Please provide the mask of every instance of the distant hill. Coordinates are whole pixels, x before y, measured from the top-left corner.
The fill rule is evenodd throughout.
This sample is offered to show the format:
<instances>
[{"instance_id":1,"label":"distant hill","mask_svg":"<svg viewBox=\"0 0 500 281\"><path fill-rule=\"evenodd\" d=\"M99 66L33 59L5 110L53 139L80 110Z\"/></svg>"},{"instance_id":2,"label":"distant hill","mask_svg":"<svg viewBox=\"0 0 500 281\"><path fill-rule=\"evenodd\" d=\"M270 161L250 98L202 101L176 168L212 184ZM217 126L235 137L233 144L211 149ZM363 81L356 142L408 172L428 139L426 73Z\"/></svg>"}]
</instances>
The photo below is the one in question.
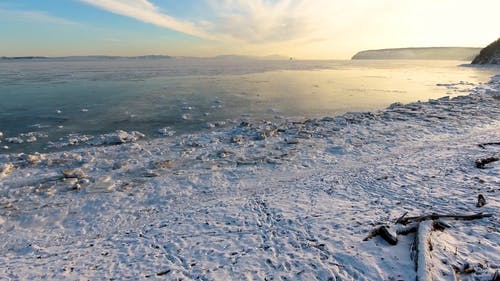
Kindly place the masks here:
<instances>
[{"instance_id":1,"label":"distant hill","mask_svg":"<svg viewBox=\"0 0 500 281\"><path fill-rule=\"evenodd\" d=\"M20 57L1 57L0 59L5 60L25 60L42 59L48 59L48 57L38 56L22 56Z\"/></svg>"},{"instance_id":2,"label":"distant hill","mask_svg":"<svg viewBox=\"0 0 500 281\"><path fill-rule=\"evenodd\" d=\"M405 59L412 60L410 59L423 60L471 60L478 55L482 48L458 47L426 47L424 48L401 48L391 49L369 50L359 52L351 58L354 60L365 59L376 59L380 60L397 59Z\"/></svg>"},{"instance_id":3,"label":"distant hill","mask_svg":"<svg viewBox=\"0 0 500 281\"><path fill-rule=\"evenodd\" d=\"M236 60L288 60L291 58L283 56L279 55L258 56L254 56L234 55L220 55L218 56L212 57L210 58L217 59Z\"/></svg>"},{"instance_id":4,"label":"distant hill","mask_svg":"<svg viewBox=\"0 0 500 281\"><path fill-rule=\"evenodd\" d=\"M33 56L5 57L0 57L0 60L48 60L71 61L82 61L105 60L140 59L152 60L167 59L173 59L177 58L182 59L207 59L230 60L288 60L291 58L279 55L257 56L231 55L223 55L212 57L175 57L164 55L154 55L132 56L119 56L97 55L90 55L88 56L71 56L55 57Z\"/></svg>"},{"instance_id":5,"label":"distant hill","mask_svg":"<svg viewBox=\"0 0 500 281\"><path fill-rule=\"evenodd\" d=\"M500 38L494 42L489 45L480 51L480 54L476 57L474 59L471 64L495 64L500 65Z\"/></svg>"},{"instance_id":6,"label":"distant hill","mask_svg":"<svg viewBox=\"0 0 500 281\"><path fill-rule=\"evenodd\" d=\"M1 57L2 60L49 60L47 59L54 60L109 60L132 59L168 59L172 58L171 56L161 55L155 55L133 56L117 56L95 55L88 56L74 56L54 57L32 56L8 57Z\"/></svg>"}]
</instances>

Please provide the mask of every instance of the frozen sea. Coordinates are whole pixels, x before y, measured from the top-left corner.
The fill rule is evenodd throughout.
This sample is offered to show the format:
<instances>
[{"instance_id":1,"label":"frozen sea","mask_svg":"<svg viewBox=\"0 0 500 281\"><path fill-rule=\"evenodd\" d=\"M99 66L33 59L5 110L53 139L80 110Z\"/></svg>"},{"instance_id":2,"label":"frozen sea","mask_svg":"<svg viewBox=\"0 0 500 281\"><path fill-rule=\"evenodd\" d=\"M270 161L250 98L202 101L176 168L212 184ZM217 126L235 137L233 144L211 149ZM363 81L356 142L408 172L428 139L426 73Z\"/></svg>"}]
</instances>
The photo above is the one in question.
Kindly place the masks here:
<instances>
[{"instance_id":1,"label":"frozen sea","mask_svg":"<svg viewBox=\"0 0 500 281\"><path fill-rule=\"evenodd\" d=\"M406 103L449 95L454 96L467 93L479 83L486 82L498 69L461 66L464 62L454 61L287 61L232 59L205 59L183 58L161 59L86 59L0 60L0 130L5 136L0 148L0 152L25 152L58 150L84 143L89 138L118 130L139 131L149 138L197 132L246 120L271 120L301 117L308 118L331 116L353 111L370 111L382 109L395 102Z\"/></svg>"}]
</instances>

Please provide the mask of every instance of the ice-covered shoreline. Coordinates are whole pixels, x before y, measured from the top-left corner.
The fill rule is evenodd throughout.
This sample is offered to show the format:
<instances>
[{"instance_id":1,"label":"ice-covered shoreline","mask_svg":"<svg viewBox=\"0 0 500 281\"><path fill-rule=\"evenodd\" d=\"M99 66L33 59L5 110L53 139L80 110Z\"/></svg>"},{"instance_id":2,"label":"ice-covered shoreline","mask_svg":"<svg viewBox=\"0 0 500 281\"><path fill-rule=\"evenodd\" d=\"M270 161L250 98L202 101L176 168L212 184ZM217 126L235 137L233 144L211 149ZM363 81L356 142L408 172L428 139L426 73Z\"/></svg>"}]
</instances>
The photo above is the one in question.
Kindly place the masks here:
<instances>
[{"instance_id":1,"label":"ice-covered shoreline","mask_svg":"<svg viewBox=\"0 0 500 281\"><path fill-rule=\"evenodd\" d=\"M232 121L242 118L249 120L274 120L293 117L316 118L339 115L349 111L374 111L383 109L395 102L406 103L438 98L447 95L451 97L466 94L476 86L488 81L491 76L499 73L499 69L494 67L463 67L463 61L370 61L270 61L262 64L258 61L248 60L244 64L230 60L192 60L186 64L181 60L138 60L114 61L102 62L62 62L54 64L41 62L7 63L0 70L0 91L2 95L0 106L0 130L5 135L0 140L0 153L32 153L37 151L46 153L102 144L102 137L119 129L130 132L139 130L148 139L211 130L225 122L229 126L238 125Z\"/></svg>"},{"instance_id":2,"label":"ice-covered shoreline","mask_svg":"<svg viewBox=\"0 0 500 281\"><path fill-rule=\"evenodd\" d=\"M404 212L414 215L433 213L499 213L500 162L487 163L486 169L476 169L474 160L499 155L499 145L479 147L480 143L500 141L500 76L477 88L470 95L409 104L393 104L388 109L373 113L349 113L342 116L281 122L243 123L233 128L216 130L204 135L191 135L129 143L117 146L96 147L44 154L0 154L0 230L1 236L0 279L67 279L90 278L142 279L149 278L220 280L259 279L290 280L415 280L415 270L408 250L412 237L402 237L398 245L390 246L378 238L363 242L363 238L377 225L390 223ZM435 252L435 267L432 271L437 279L452 280L452 265L470 264L476 272L460 277L464 280L489 280L500 266L499 219L494 217L472 222L451 222L452 228L434 235L440 246ZM487 204L480 209L475 206L478 193L486 196Z\"/></svg>"}]
</instances>

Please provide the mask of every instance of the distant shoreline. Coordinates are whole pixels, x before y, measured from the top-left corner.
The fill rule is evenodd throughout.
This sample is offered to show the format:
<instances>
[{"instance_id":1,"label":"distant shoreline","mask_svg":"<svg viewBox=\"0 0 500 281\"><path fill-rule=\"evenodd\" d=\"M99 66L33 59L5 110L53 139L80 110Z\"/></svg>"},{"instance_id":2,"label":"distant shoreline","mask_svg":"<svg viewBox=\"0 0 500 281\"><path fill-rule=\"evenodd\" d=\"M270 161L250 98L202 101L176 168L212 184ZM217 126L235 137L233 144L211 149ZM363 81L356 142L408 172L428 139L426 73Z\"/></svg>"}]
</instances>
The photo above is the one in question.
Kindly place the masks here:
<instances>
[{"instance_id":1,"label":"distant shoreline","mask_svg":"<svg viewBox=\"0 0 500 281\"><path fill-rule=\"evenodd\" d=\"M208 59L227 60L231 59L240 60L295 60L295 58L278 55L260 56L229 55L222 55L210 57L198 57L180 56L158 55L125 56L99 55L66 56L51 57L49 56L38 56L30 55L28 56L4 56L0 57L0 60L94 60L98 59L105 60L137 59L187 59L191 58L198 59Z\"/></svg>"},{"instance_id":2,"label":"distant shoreline","mask_svg":"<svg viewBox=\"0 0 500 281\"><path fill-rule=\"evenodd\" d=\"M352 57L352 60L373 59L378 59L382 60L395 59L420 60L457 60L470 61L479 54L482 48L468 47L423 47L421 48L394 48L388 49L368 50L360 51Z\"/></svg>"},{"instance_id":3,"label":"distant shoreline","mask_svg":"<svg viewBox=\"0 0 500 281\"><path fill-rule=\"evenodd\" d=\"M4 56L0 58L2 60L46 60L50 59L57 60L84 59L168 59L173 58L172 56L162 55L155 55L133 56L117 56L95 55L90 55L88 56L66 56L58 57L36 56L20 56L10 57Z\"/></svg>"}]
</instances>

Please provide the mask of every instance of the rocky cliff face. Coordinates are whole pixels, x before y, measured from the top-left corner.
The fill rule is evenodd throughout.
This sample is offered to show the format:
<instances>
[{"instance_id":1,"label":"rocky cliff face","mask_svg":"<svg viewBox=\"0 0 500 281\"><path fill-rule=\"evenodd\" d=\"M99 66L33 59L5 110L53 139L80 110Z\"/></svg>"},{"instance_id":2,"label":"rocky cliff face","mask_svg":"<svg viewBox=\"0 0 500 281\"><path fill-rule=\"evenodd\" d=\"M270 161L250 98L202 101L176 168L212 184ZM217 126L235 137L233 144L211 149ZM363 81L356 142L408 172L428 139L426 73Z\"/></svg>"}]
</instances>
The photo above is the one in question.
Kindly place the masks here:
<instances>
[{"instance_id":1,"label":"rocky cliff face","mask_svg":"<svg viewBox=\"0 0 500 281\"><path fill-rule=\"evenodd\" d=\"M500 65L500 38L497 40L481 50L480 54L472 61L472 64L495 64Z\"/></svg>"}]
</instances>

